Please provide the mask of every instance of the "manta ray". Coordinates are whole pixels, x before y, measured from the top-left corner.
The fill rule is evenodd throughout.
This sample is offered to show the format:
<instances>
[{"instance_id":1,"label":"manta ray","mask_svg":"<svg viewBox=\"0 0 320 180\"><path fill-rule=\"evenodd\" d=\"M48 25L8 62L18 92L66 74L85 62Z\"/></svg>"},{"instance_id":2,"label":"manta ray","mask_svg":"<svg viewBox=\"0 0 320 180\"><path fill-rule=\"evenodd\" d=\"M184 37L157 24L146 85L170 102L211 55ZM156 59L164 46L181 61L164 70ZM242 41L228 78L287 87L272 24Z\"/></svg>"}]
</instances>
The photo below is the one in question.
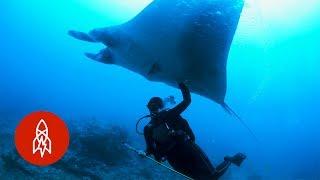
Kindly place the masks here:
<instances>
[{"instance_id":1,"label":"manta ray","mask_svg":"<svg viewBox=\"0 0 320 180\"><path fill-rule=\"evenodd\" d=\"M237 116L225 102L226 89L227 85L226 70L228 56L230 48L239 20L244 4L243 0L154 0L136 16L127 22L119 25L108 27L94 29L88 33L71 30L68 35L80 40L96 43L102 43L106 46L97 53L86 53L85 55L90 59L104 63L118 65L143 76L148 80L161 82L176 87L178 82L188 81L188 85L191 91L202 96L210 99L221 105L226 111Z\"/></svg>"},{"instance_id":2,"label":"manta ray","mask_svg":"<svg viewBox=\"0 0 320 180\"><path fill-rule=\"evenodd\" d=\"M85 53L88 58L104 63L118 65L141 75L151 81L159 81L167 84L171 86L176 86L177 82L182 82L187 80L189 87L192 92L208 98L222 105L225 104L224 100L226 93L226 68L229 50L234 36L243 6L243 0L155 0L140 12L137 16L125 23L116 26L94 29L88 33L73 31L69 31L69 35L77 39L92 42L103 43L106 47L96 54L92 53Z\"/></svg>"}]
</instances>

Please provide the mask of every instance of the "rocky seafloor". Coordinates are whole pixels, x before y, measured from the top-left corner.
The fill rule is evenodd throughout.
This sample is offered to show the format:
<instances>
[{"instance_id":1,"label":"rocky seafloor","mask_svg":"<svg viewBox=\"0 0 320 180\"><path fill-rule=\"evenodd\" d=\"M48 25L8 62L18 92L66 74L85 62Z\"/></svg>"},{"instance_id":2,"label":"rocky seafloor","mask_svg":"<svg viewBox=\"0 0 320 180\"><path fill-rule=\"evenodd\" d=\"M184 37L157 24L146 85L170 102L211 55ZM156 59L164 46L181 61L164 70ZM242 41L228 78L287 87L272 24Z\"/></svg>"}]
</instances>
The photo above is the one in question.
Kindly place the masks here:
<instances>
[{"instance_id":1,"label":"rocky seafloor","mask_svg":"<svg viewBox=\"0 0 320 180\"><path fill-rule=\"evenodd\" d=\"M8 125L8 123L0 121L2 129L0 132L0 179L184 179L177 175L139 156L135 153L125 148L121 143L124 142L137 146L137 142L129 135L127 129L119 126L111 125L106 125L93 121L89 121L85 123L68 123L70 134L70 142L68 151L61 160L54 164L46 167L39 167L31 165L21 158L15 150L13 128Z\"/></svg>"}]
</instances>

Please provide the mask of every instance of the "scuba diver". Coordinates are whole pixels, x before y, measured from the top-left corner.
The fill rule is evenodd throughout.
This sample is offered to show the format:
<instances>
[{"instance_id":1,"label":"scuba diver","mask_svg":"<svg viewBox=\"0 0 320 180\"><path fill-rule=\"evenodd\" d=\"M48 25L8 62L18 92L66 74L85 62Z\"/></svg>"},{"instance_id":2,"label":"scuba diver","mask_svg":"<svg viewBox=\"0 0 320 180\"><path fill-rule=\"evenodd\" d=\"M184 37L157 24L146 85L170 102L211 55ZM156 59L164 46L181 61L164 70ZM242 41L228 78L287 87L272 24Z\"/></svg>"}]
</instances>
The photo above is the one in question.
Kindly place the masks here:
<instances>
[{"instance_id":1,"label":"scuba diver","mask_svg":"<svg viewBox=\"0 0 320 180\"><path fill-rule=\"evenodd\" d=\"M195 136L188 123L180 114L191 104L191 96L188 88L183 82L178 84L183 96L183 101L181 102L173 108L168 110L164 110L164 101L159 97L152 97L147 105L150 112L151 121L144 127L144 133L146 144L146 150L144 153L148 156L153 155L156 160L160 162L167 160L173 169L193 179L217 179L223 175L231 164L238 166L240 166L243 161L246 157L243 153L239 153L233 156L226 156L221 164L216 167L213 166L205 154L195 142Z\"/></svg>"}]
</instances>

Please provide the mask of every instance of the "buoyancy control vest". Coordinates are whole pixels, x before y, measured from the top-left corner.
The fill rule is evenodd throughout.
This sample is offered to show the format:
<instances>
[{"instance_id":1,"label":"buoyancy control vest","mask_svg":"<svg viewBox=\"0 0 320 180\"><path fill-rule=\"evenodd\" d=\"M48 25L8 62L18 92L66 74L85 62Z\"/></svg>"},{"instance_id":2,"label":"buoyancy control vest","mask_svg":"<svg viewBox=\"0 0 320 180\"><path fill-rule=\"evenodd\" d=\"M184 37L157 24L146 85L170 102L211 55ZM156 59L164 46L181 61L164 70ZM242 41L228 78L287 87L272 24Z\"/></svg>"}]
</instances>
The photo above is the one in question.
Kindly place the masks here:
<instances>
[{"instance_id":1,"label":"buoyancy control vest","mask_svg":"<svg viewBox=\"0 0 320 180\"><path fill-rule=\"evenodd\" d=\"M152 138L157 142L161 144L167 144L172 142L170 141L173 141L174 130L171 128L169 126L166 122L161 122L161 123L154 125L152 133Z\"/></svg>"},{"instance_id":2,"label":"buoyancy control vest","mask_svg":"<svg viewBox=\"0 0 320 180\"><path fill-rule=\"evenodd\" d=\"M157 115L152 117L153 118L152 123L153 128L152 129L152 137L157 144L163 147L165 147L164 149L168 150L175 146L178 143L183 143L191 139L189 135L182 129L178 129L174 126L170 124L173 124L166 121L168 121L165 116L159 115ZM175 123L179 123L178 121ZM163 114L165 113L164 111Z\"/></svg>"}]
</instances>

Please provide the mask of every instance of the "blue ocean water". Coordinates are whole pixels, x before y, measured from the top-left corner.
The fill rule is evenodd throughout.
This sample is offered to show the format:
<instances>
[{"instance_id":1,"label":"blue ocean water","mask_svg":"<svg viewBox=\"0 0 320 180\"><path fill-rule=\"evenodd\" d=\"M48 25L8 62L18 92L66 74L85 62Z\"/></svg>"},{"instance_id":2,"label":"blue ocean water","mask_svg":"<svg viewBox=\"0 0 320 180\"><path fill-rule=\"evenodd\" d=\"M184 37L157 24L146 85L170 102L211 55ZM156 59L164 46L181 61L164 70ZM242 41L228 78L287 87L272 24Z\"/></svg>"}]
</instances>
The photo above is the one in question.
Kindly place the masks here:
<instances>
[{"instance_id":1,"label":"blue ocean water","mask_svg":"<svg viewBox=\"0 0 320 180\"><path fill-rule=\"evenodd\" d=\"M316 69L319 65L320 17L320 2L316 0L251 0L246 2L230 52L228 62L228 87L226 101L246 122L260 140L255 140L242 125L224 112L220 106L209 100L194 94L192 104L184 114L195 132L199 144L214 163L218 163L224 155L244 151L249 157L242 168L232 168L225 178L243 179L263 177L261 179L320 179L319 107L320 95L320 75ZM150 0L123 1L109 0L78 0L61 1L14 0L10 1L1 1L0 24L1 42L0 59L0 120L10 125L8 131L13 131L19 120L28 113L37 110L46 110L54 112L67 121L76 121L80 119L93 118L99 121L117 124L126 127L133 135L136 119L147 113L146 104L150 97L157 95L163 97L173 95L180 101L180 94L178 90L161 83L150 82L139 75L117 66L102 64L88 60L83 56L84 52L96 52L102 45L79 42L69 37L66 31L73 29L88 31L93 28L119 24L132 18L151 2ZM143 143L143 137L137 138Z\"/></svg>"}]
</instances>

